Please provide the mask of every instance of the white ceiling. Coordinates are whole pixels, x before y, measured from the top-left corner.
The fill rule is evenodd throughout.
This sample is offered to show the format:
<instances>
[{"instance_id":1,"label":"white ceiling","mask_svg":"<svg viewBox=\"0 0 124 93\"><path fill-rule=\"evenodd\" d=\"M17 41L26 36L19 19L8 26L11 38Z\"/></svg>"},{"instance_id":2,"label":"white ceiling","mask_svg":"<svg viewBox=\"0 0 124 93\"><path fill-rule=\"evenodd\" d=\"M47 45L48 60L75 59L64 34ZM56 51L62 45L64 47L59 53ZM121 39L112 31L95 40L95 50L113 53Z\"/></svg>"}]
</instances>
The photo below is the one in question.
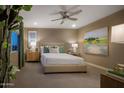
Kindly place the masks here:
<instances>
[{"instance_id":1,"label":"white ceiling","mask_svg":"<svg viewBox=\"0 0 124 93\"><path fill-rule=\"evenodd\" d=\"M55 19L59 17L61 15L51 15L51 14L60 10L61 10L60 6L54 5L36 5L34 6L33 6L31 11L29 12L25 12L23 11L19 14L22 15L24 18L24 26L26 27L43 28L59 28L76 29L82 27L97 20L116 12L122 9L124 9L124 6L114 5L82 5L78 7L78 9L82 9L83 13L82 11L80 14L73 16L79 19L76 21L67 20L64 24L60 24L60 21L58 21L54 22L50 20ZM72 27L73 24L76 24L76 27ZM69 5L70 6L65 6L68 8L73 7Z\"/></svg>"}]
</instances>

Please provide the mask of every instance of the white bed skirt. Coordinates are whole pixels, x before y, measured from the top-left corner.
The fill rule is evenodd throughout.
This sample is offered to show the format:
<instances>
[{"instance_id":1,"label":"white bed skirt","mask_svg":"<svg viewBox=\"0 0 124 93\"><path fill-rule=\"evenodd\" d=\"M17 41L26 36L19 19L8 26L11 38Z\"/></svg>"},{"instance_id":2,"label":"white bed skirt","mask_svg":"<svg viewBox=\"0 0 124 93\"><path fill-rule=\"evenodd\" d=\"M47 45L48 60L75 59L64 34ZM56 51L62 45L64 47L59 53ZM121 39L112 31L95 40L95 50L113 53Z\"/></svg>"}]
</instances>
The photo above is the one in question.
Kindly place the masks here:
<instances>
[{"instance_id":1,"label":"white bed skirt","mask_svg":"<svg viewBox=\"0 0 124 93\"><path fill-rule=\"evenodd\" d=\"M78 64L77 65L73 64L74 65L68 64L70 65L65 64L67 65L42 65L43 73L49 73L62 72L82 72L86 73L87 71L87 66L86 65L82 65Z\"/></svg>"},{"instance_id":2,"label":"white bed skirt","mask_svg":"<svg viewBox=\"0 0 124 93\"><path fill-rule=\"evenodd\" d=\"M44 73L48 73L59 72L86 72L86 67L87 69L86 62L85 64L84 59L79 57L67 54L61 54L47 53L48 54L43 54L41 57L41 62L43 70Z\"/></svg>"}]
</instances>

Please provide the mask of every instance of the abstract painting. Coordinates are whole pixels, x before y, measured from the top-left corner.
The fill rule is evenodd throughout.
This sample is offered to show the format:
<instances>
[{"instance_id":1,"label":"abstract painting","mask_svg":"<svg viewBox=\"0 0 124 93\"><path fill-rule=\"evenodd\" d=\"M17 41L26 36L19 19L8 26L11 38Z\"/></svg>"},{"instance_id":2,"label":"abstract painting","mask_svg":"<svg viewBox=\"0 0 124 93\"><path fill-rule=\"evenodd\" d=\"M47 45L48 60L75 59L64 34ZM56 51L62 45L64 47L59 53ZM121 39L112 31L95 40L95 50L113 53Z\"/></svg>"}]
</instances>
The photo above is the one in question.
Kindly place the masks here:
<instances>
[{"instance_id":1,"label":"abstract painting","mask_svg":"<svg viewBox=\"0 0 124 93\"><path fill-rule=\"evenodd\" d=\"M31 48L32 46L36 46L37 40L37 31L28 31L28 48Z\"/></svg>"},{"instance_id":2,"label":"abstract painting","mask_svg":"<svg viewBox=\"0 0 124 93\"><path fill-rule=\"evenodd\" d=\"M83 40L85 41L83 41L84 47L84 49L85 53L92 54L105 55L105 56L108 55L108 29L109 28L106 27L102 28L95 30L85 33Z\"/></svg>"}]
</instances>

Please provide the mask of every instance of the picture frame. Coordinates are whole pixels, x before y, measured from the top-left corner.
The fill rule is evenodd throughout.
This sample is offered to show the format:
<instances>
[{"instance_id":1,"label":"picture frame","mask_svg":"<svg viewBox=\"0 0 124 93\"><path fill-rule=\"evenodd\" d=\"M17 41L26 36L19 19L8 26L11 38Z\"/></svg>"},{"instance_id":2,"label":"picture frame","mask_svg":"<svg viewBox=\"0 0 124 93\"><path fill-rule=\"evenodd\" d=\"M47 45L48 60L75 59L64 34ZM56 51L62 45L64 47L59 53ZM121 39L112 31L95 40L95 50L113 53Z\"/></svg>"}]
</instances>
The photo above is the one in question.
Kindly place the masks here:
<instances>
[{"instance_id":1,"label":"picture frame","mask_svg":"<svg viewBox=\"0 0 124 93\"><path fill-rule=\"evenodd\" d=\"M37 31L28 31L28 46L29 50L32 46L31 44L33 43L35 47L37 43Z\"/></svg>"},{"instance_id":2,"label":"picture frame","mask_svg":"<svg viewBox=\"0 0 124 93\"><path fill-rule=\"evenodd\" d=\"M102 28L96 29L85 33L83 39L83 44L84 52L87 54L92 54L97 55L108 56L109 54L109 31L108 27L104 27Z\"/></svg>"}]
</instances>

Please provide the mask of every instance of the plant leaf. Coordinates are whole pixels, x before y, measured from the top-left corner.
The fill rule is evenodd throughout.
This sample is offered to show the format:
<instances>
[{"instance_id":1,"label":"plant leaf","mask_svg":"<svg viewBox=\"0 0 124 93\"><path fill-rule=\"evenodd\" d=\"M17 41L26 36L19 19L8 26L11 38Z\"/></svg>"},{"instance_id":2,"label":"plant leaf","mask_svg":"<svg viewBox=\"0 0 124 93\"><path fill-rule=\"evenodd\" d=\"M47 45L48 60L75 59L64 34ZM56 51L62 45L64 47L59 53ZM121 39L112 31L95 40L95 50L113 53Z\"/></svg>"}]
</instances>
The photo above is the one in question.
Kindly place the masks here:
<instances>
[{"instance_id":1,"label":"plant leaf","mask_svg":"<svg viewBox=\"0 0 124 93\"><path fill-rule=\"evenodd\" d=\"M19 25L16 25L11 28L9 28L9 30L14 31L18 30L19 29Z\"/></svg>"},{"instance_id":2,"label":"plant leaf","mask_svg":"<svg viewBox=\"0 0 124 93\"><path fill-rule=\"evenodd\" d=\"M16 25L20 23L16 20L14 21L13 22L10 26L10 28L11 28Z\"/></svg>"},{"instance_id":3,"label":"plant leaf","mask_svg":"<svg viewBox=\"0 0 124 93\"><path fill-rule=\"evenodd\" d=\"M6 9L4 10L0 13L0 21L6 20L8 18L7 11Z\"/></svg>"},{"instance_id":4,"label":"plant leaf","mask_svg":"<svg viewBox=\"0 0 124 93\"><path fill-rule=\"evenodd\" d=\"M9 68L9 78L12 80L16 79L16 72L20 70L16 67L18 66L11 65Z\"/></svg>"},{"instance_id":5,"label":"plant leaf","mask_svg":"<svg viewBox=\"0 0 124 93\"><path fill-rule=\"evenodd\" d=\"M17 21L21 22L23 19L23 17L21 16L17 16L16 19Z\"/></svg>"},{"instance_id":6,"label":"plant leaf","mask_svg":"<svg viewBox=\"0 0 124 93\"><path fill-rule=\"evenodd\" d=\"M11 8L9 16L9 20L8 24L11 24L16 17L17 16L17 12L12 9Z\"/></svg>"},{"instance_id":7,"label":"plant leaf","mask_svg":"<svg viewBox=\"0 0 124 93\"><path fill-rule=\"evenodd\" d=\"M1 14L4 10L4 6L2 5L0 5L0 12Z\"/></svg>"},{"instance_id":8,"label":"plant leaf","mask_svg":"<svg viewBox=\"0 0 124 93\"><path fill-rule=\"evenodd\" d=\"M23 10L28 11L30 11L32 7L32 5L24 5L23 8Z\"/></svg>"},{"instance_id":9,"label":"plant leaf","mask_svg":"<svg viewBox=\"0 0 124 93\"><path fill-rule=\"evenodd\" d=\"M5 10L5 5L0 5L0 11L3 10L1 11Z\"/></svg>"},{"instance_id":10,"label":"plant leaf","mask_svg":"<svg viewBox=\"0 0 124 93\"><path fill-rule=\"evenodd\" d=\"M8 43L5 41L4 40L3 47L4 49L8 48Z\"/></svg>"},{"instance_id":11,"label":"plant leaf","mask_svg":"<svg viewBox=\"0 0 124 93\"><path fill-rule=\"evenodd\" d=\"M1 28L5 26L5 21L1 21L3 22L0 22L0 28Z\"/></svg>"},{"instance_id":12,"label":"plant leaf","mask_svg":"<svg viewBox=\"0 0 124 93\"><path fill-rule=\"evenodd\" d=\"M12 9L13 8L15 10L21 10L23 7L23 5L13 5Z\"/></svg>"}]
</instances>

